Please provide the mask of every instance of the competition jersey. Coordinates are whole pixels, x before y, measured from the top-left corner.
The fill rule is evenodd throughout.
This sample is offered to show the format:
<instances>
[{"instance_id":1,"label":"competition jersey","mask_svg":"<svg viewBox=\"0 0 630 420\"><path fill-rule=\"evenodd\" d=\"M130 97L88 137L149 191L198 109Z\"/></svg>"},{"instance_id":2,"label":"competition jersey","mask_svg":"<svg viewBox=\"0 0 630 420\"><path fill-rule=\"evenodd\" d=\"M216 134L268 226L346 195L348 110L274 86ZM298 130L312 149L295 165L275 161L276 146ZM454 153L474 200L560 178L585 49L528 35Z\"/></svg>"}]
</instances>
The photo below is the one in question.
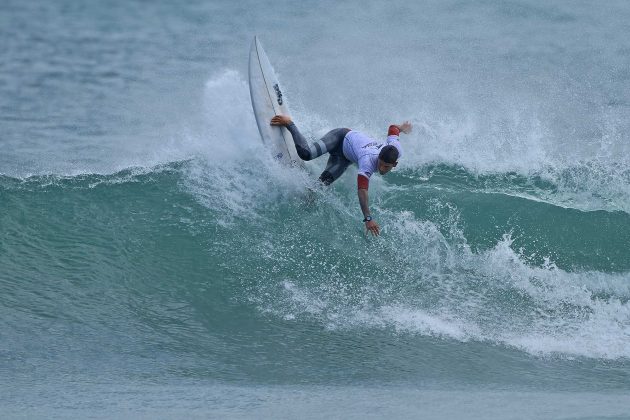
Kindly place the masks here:
<instances>
[{"instance_id":1,"label":"competition jersey","mask_svg":"<svg viewBox=\"0 0 630 420\"><path fill-rule=\"evenodd\" d=\"M399 157L402 156L402 149L399 140L399 128L393 125L389 127L387 140L383 141L377 141L358 131L352 130L346 134L343 143L343 153L346 158L358 166L358 178L359 188L367 188L369 179L373 173L377 171L378 165L378 156L383 146L392 145L398 149Z\"/></svg>"}]
</instances>

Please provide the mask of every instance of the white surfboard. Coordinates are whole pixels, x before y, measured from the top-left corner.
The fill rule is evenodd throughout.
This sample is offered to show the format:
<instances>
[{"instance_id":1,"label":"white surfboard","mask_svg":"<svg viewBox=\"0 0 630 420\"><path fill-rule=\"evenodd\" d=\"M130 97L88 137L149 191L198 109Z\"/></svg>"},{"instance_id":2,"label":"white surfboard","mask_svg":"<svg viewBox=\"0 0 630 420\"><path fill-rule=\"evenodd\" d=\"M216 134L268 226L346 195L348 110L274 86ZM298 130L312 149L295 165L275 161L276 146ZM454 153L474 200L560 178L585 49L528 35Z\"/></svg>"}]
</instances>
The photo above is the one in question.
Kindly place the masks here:
<instances>
[{"instance_id":1,"label":"white surfboard","mask_svg":"<svg viewBox=\"0 0 630 420\"><path fill-rule=\"evenodd\" d=\"M255 117L264 145L276 159L286 165L303 167L303 162L298 155L291 135L285 127L271 126L270 121L272 117L278 114L290 115L287 103L272 66L258 38L254 37L250 51L249 64L249 83L251 99Z\"/></svg>"}]
</instances>

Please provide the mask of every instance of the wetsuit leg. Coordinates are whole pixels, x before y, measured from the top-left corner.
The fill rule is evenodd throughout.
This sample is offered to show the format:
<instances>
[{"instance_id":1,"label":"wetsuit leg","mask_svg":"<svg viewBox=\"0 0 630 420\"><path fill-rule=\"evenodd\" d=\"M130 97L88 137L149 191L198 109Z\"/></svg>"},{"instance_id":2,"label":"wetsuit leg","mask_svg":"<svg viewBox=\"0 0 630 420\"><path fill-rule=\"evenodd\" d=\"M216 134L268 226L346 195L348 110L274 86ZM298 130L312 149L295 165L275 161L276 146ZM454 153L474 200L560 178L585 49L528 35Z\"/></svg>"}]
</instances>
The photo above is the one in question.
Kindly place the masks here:
<instances>
[{"instance_id":1,"label":"wetsuit leg","mask_svg":"<svg viewBox=\"0 0 630 420\"><path fill-rule=\"evenodd\" d=\"M320 139L310 144L307 141L299 131L293 122L286 127L291 134L293 138L299 158L308 161L314 159L326 153L331 153L331 151L342 147L344 137L350 130L343 128L334 129L329 132Z\"/></svg>"},{"instance_id":2,"label":"wetsuit leg","mask_svg":"<svg viewBox=\"0 0 630 420\"><path fill-rule=\"evenodd\" d=\"M324 185L329 185L341 176L351 163L343 154L343 140L346 134L351 130L342 128L340 129L333 130L326 135L335 136L337 140L329 151L329 158L325 169L320 176L319 179Z\"/></svg>"},{"instance_id":3,"label":"wetsuit leg","mask_svg":"<svg viewBox=\"0 0 630 420\"><path fill-rule=\"evenodd\" d=\"M347 168L351 163L343 154L333 153L331 152L325 169L322 173L319 178L320 182L325 185L329 185L341 176Z\"/></svg>"}]
</instances>

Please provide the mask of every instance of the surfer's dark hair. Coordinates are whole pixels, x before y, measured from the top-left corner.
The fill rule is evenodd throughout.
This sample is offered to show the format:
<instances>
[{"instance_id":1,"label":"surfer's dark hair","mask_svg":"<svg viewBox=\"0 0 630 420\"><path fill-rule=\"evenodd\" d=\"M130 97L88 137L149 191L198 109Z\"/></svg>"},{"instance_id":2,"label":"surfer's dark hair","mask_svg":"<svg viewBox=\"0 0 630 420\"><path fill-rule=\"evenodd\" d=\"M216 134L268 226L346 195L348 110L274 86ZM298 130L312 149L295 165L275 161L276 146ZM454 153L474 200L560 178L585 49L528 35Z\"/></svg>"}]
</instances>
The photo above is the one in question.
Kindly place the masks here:
<instances>
[{"instance_id":1,"label":"surfer's dark hair","mask_svg":"<svg viewBox=\"0 0 630 420\"><path fill-rule=\"evenodd\" d=\"M399 152L397 148L392 145L388 145L384 147L380 151L379 155L379 159L380 159L386 163L390 164L394 164L396 163L399 156Z\"/></svg>"}]
</instances>

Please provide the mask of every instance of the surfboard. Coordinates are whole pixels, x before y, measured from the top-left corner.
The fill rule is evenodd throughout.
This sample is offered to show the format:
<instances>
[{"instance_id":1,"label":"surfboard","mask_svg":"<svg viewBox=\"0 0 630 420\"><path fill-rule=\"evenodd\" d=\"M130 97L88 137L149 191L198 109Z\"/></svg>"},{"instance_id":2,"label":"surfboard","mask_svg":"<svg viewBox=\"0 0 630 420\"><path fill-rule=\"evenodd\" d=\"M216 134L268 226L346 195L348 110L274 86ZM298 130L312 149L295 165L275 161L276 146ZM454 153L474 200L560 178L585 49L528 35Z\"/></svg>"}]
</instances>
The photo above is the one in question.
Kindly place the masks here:
<instances>
[{"instance_id":1,"label":"surfboard","mask_svg":"<svg viewBox=\"0 0 630 420\"><path fill-rule=\"evenodd\" d=\"M254 37L250 50L249 63L249 85L252 104L254 113L259 131L264 145L277 160L286 165L304 167L303 162L298 155L291 135L286 128L270 125L271 118L278 114L290 115L287 102L273 68L258 38Z\"/></svg>"}]
</instances>

